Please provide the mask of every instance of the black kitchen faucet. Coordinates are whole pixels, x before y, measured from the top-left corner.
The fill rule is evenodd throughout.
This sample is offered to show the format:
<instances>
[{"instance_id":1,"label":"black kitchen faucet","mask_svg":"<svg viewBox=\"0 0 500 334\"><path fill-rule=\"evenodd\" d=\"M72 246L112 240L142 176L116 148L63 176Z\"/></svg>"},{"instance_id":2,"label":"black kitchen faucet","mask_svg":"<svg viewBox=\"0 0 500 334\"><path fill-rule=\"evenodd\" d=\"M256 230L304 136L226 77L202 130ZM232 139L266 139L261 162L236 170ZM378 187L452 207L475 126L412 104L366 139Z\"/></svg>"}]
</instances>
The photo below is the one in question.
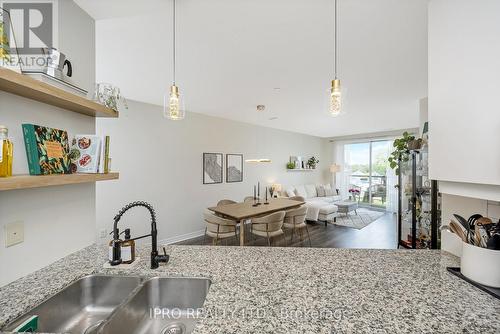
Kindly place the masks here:
<instances>
[{"instance_id":1,"label":"black kitchen faucet","mask_svg":"<svg viewBox=\"0 0 500 334\"><path fill-rule=\"evenodd\" d=\"M109 263L114 266L122 263L121 254L121 243L119 239L119 232L117 226L118 223L125 212L134 207L142 206L149 210L151 217L151 233L146 235L131 239L131 240L135 240L140 239L151 236L152 241L151 262L151 269L155 269L159 267L159 263L162 262L168 263L169 257L166 253L164 246L163 249L164 255L158 255L157 242L157 232L156 217L155 212L153 208L150 204L141 201L137 201L129 204L122 208L119 212L114 218L113 232L112 251L112 259Z\"/></svg>"}]
</instances>

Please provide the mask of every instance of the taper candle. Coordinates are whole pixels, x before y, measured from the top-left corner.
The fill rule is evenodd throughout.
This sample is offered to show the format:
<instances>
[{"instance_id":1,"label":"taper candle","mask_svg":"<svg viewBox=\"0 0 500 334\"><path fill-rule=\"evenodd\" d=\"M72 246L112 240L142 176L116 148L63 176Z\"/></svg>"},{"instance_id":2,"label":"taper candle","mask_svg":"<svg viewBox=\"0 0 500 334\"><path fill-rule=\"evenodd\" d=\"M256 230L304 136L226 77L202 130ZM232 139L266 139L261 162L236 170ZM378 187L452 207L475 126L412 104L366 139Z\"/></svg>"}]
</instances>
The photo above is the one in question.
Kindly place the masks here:
<instances>
[{"instance_id":1,"label":"taper candle","mask_svg":"<svg viewBox=\"0 0 500 334\"><path fill-rule=\"evenodd\" d=\"M254 196L253 197L255 201L256 198L256 187L254 184Z\"/></svg>"}]
</instances>

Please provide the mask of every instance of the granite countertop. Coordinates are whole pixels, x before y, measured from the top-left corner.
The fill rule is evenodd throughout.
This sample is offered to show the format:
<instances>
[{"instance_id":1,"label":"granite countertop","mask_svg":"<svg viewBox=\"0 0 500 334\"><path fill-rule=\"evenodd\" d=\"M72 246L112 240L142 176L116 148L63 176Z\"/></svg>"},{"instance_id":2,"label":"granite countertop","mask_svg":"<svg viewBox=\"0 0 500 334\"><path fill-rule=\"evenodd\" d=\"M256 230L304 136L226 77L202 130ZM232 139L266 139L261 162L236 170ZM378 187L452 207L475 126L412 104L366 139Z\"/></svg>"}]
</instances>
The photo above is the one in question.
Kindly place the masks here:
<instances>
[{"instance_id":1,"label":"granite countertop","mask_svg":"<svg viewBox=\"0 0 500 334\"><path fill-rule=\"evenodd\" d=\"M458 266L458 258L442 251L382 250L259 247L166 246L171 261L155 270L149 269L149 248L139 247L140 263L133 269L103 269L103 263L107 255L107 249L101 246L92 245L0 289L0 328L13 319L78 278L93 273L122 274L148 276L201 276L210 278L212 282L204 307L206 314L199 322L194 333L428 333L500 333L500 301L446 271L446 266Z\"/></svg>"}]
</instances>

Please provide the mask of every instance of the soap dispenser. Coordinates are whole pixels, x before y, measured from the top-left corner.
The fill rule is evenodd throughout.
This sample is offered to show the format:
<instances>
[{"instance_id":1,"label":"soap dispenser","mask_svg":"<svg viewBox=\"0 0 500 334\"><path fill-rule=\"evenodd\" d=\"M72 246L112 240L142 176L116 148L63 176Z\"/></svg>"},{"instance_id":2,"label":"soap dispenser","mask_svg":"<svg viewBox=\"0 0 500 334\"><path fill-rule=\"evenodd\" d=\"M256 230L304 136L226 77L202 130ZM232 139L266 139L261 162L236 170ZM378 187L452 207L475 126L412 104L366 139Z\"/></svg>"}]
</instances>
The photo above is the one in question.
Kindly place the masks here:
<instances>
[{"instance_id":1,"label":"soap dispenser","mask_svg":"<svg viewBox=\"0 0 500 334\"><path fill-rule=\"evenodd\" d=\"M118 237L120 233L119 234L119 229L116 229L116 234L114 230L110 233L113 234L113 238L109 243L109 256L108 254L110 264L114 266L119 264L122 263L121 254L121 244L123 241Z\"/></svg>"},{"instance_id":2,"label":"soap dispenser","mask_svg":"<svg viewBox=\"0 0 500 334\"><path fill-rule=\"evenodd\" d=\"M124 234L125 232L125 239L121 244L121 249L122 263L126 264L130 264L135 261L135 241L131 239L130 229L126 228Z\"/></svg>"}]
</instances>

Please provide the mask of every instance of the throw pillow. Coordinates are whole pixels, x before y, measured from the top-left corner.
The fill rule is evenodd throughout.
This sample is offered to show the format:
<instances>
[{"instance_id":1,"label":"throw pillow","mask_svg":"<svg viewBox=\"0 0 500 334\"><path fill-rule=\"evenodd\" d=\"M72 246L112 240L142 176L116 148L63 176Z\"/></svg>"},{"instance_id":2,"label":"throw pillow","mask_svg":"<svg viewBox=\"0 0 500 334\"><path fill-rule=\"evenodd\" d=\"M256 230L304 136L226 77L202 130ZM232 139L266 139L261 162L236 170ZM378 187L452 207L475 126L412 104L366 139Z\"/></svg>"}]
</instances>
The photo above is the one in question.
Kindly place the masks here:
<instances>
[{"instance_id":1,"label":"throw pillow","mask_svg":"<svg viewBox=\"0 0 500 334\"><path fill-rule=\"evenodd\" d=\"M290 187L286 189L286 195L289 197L293 197L297 194L295 194L295 189L292 187Z\"/></svg>"},{"instance_id":2,"label":"throw pillow","mask_svg":"<svg viewBox=\"0 0 500 334\"><path fill-rule=\"evenodd\" d=\"M330 184L326 184L328 185L324 185L325 195L326 196L333 196L334 194L334 192Z\"/></svg>"},{"instance_id":3,"label":"throw pillow","mask_svg":"<svg viewBox=\"0 0 500 334\"><path fill-rule=\"evenodd\" d=\"M298 185L300 186L295 186L295 195L305 197L303 198L308 198L307 193L304 186L302 185Z\"/></svg>"},{"instance_id":4,"label":"throw pillow","mask_svg":"<svg viewBox=\"0 0 500 334\"><path fill-rule=\"evenodd\" d=\"M318 197L325 197L325 190L323 185L317 185L316 190L317 188L317 193Z\"/></svg>"},{"instance_id":5,"label":"throw pillow","mask_svg":"<svg viewBox=\"0 0 500 334\"><path fill-rule=\"evenodd\" d=\"M318 197L317 191L316 190L316 186L312 184L307 184L309 185L305 185L305 189L307 194L307 198L311 198Z\"/></svg>"}]
</instances>

